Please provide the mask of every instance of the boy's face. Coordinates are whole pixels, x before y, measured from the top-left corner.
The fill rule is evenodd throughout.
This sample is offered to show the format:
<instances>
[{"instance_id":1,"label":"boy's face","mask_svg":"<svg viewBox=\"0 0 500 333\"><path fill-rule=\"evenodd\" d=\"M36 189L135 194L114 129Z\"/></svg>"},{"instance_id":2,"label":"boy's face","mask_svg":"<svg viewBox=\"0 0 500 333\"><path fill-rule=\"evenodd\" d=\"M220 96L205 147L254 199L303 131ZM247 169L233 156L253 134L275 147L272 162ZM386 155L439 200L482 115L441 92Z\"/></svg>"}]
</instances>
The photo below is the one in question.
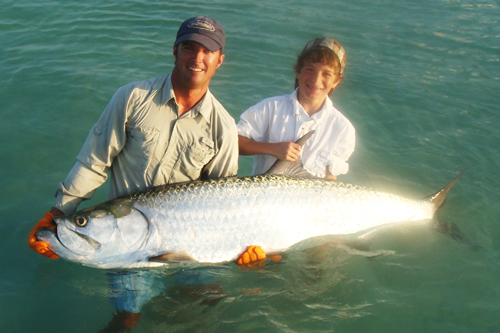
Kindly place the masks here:
<instances>
[{"instance_id":1,"label":"boy's face","mask_svg":"<svg viewBox=\"0 0 500 333\"><path fill-rule=\"evenodd\" d=\"M305 62L300 72L295 74L298 80L299 90L299 99L322 102L326 97L340 82L340 76L335 73L335 68L321 63Z\"/></svg>"}]
</instances>

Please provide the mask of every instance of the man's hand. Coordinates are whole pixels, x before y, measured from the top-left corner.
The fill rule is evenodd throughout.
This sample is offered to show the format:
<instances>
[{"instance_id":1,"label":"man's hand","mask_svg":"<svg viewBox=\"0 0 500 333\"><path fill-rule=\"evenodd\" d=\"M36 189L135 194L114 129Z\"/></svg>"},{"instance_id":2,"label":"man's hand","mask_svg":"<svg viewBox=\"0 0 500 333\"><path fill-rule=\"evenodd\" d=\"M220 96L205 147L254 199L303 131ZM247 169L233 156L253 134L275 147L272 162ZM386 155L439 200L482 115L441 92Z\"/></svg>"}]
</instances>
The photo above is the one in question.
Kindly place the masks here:
<instances>
[{"instance_id":1,"label":"man's hand","mask_svg":"<svg viewBox=\"0 0 500 333\"><path fill-rule=\"evenodd\" d=\"M247 248L239 257L236 262L239 266L246 267L259 267L265 265L266 254L260 246L256 246L252 245Z\"/></svg>"},{"instance_id":2,"label":"man's hand","mask_svg":"<svg viewBox=\"0 0 500 333\"><path fill-rule=\"evenodd\" d=\"M51 212L47 212L43 218L38 222L28 236L29 247L38 253L51 259L57 259L60 257L51 250L46 242L40 241L37 239L36 234L37 231L43 228L51 229L55 231L56 230L56 226L53 220L53 215L63 215L63 213L57 209L53 208Z\"/></svg>"},{"instance_id":3,"label":"man's hand","mask_svg":"<svg viewBox=\"0 0 500 333\"><path fill-rule=\"evenodd\" d=\"M266 262L266 258L270 258L275 262L281 260L281 255L277 254L272 255L268 256L265 252L260 246L256 246L252 245L247 248L239 257L236 261L237 264L242 267L252 268L264 266Z\"/></svg>"}]
</instances>

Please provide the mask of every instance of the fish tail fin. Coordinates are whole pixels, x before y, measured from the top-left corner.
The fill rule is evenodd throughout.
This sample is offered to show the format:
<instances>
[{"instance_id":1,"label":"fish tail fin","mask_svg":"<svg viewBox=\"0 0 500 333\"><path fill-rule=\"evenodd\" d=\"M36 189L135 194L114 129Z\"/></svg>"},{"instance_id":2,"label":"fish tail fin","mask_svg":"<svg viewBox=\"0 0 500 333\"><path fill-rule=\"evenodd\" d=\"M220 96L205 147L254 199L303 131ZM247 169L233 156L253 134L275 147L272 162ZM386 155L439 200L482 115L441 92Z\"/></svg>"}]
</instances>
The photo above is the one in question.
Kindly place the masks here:
<instances>
[{"instance_id":1,"label":"fish tail fin","mask_svg":"<svg viewBox=\"0 0 500 333\"><path fill-rule=\"evenodd\" d=\"M435 208L435 215L442 206L445 200L446 200L447 194L449 191L458 180L468 168L468 167L460 173L455 179L443 188L437 192L423 199L431 200L430 201L434 204Z\"/></svg>"},{"instance_id":2,"label":"fish tail fin","mask_svg":"<svg viewBox=\"0 0 500 333\"><path fill-rule=\"evenodd\" d=\"M453 239L463 243L468 243L470 242L468 238L463 234L459 228L455 223L451 222L446 222L436 217L434 219L434 229L439 232L449 236Z\"/></svg>"},{"instance_id":3,"label":"fish tail fin","mask_svg":"<svg viewBox=\"0 0 500 333\"><path fill-rule=\"evenodd\" d=\"M447 222L443 221L436 217L434 220L433 228L437 231L446 235L459 242L466 244L471 247L475 251L484 251L484 248L471 242L469 238L465 235L455 223L451 222Z\"/></svg>"},{"instance_id":4,"label":"fish tail fin","mask_svg":"<svg viewBox=\"0 0 500 333\"><path fill-rule=\"evenodd\" d=\"M460 173L455 179L442 189L434 194L427 197L435 206L435 212L433 217L434 223L433 228L441 233L445 234L449 236L453 239L460 242L468 244L472 246L474 250L481 250L483 247L476 245L472 244L468 237L464 234L456 224L452 222L446 222L440 219L439 218L439 210L442 206L445 201L447 194L452 187L458 180L468 168L468 167Z\"/></svg>"}]
</instances>

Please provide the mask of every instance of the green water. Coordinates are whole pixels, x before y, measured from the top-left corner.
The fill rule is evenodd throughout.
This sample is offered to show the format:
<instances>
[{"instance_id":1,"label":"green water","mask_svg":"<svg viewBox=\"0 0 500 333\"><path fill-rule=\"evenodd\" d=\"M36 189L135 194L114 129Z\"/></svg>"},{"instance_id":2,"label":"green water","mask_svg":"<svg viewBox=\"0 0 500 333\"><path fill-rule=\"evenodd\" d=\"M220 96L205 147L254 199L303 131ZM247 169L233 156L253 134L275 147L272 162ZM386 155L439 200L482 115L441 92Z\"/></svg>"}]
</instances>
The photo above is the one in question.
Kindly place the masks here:
<instances>
[{"instance_id":1,"label":"green water","mask_svg":"<svg viewBox=\"0 0 500 333\"><path fill-rule=\"evenodd\" d=\"M181 269L154 271L165 290L143 307L136 332L453 332L500 332L500 195L499 118L500 62L500 4L499 0L471 1L372 1L186 1L0 1L2 10L0 18L0 69L0 185L0 229L2 273L0 277L0 331L11 332L96 332L109 322L115 309L108 300L110 293L105 272L62 261L48 261L27 248L27 235L37 220L50 208L57 183L65 178L87 134L116 89L130 82L170 73L173 65L172 46L177 28L184 19L201 14L221 21L227 33L226 60L211 82L211 91L237 120L242 111L266 97L292 92L295 56L310 38L332 37L340 41L347 53L346 77L332 97L335 105L351 120L357 131L357 148L350 160L350 172L342 180L419 198L434 192L467 166L471 166L451 192L442 213L443 219L455 222L483 251L474 251L422 225L393 227L379 234L371 248L387 250L387 255L368 259L329 245L321 258L311 259L311 254L295 251L279 263L248 272L228 263L208 268L222 289L225 297L213 306L205 306L200 295L194 298L175 289L173 274ZM251 173L251 157L240 158L240 175ZM86 206L105 200L106 191L103 187Z\"/></svg>"}]
</instances>

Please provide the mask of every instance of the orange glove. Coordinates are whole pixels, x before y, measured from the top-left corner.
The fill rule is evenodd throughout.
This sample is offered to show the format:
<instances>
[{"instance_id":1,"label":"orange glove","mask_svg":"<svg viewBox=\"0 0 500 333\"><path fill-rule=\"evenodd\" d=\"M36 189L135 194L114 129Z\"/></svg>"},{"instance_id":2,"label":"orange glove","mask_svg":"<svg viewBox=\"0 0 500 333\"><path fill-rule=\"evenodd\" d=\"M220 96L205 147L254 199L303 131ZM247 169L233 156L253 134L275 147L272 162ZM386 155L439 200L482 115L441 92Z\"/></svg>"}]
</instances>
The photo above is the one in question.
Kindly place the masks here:
<instances>
[{"instance_id":1,"label":"orange glove","mask_svg":"<svg viewBox=\"0 0 500 333\"><path fill-rule=\"evenodd\" d=\"M57 227L53 221L53 214L47 212L44 217L38 222L30 233L28 237L29 241L29 247L40 254L47 257L51 259L57 259L60 257L51 250L46 242L40 241L37 239L36 234L37 231L43 228L47 228L51 229L55 231Z\"/></svg>"},{"instance_id":2,"label":"orange glove","mask_svg":"<svg viewBox=\"0 0 500 333\"><path fill-rule=\"evenodd\" d=\"M265 264L266 254L260 246L256 246L252 245L247 248L240 256L236 261L238 265L245 267L260 267Z\"/></svg>"}]
</instances>

